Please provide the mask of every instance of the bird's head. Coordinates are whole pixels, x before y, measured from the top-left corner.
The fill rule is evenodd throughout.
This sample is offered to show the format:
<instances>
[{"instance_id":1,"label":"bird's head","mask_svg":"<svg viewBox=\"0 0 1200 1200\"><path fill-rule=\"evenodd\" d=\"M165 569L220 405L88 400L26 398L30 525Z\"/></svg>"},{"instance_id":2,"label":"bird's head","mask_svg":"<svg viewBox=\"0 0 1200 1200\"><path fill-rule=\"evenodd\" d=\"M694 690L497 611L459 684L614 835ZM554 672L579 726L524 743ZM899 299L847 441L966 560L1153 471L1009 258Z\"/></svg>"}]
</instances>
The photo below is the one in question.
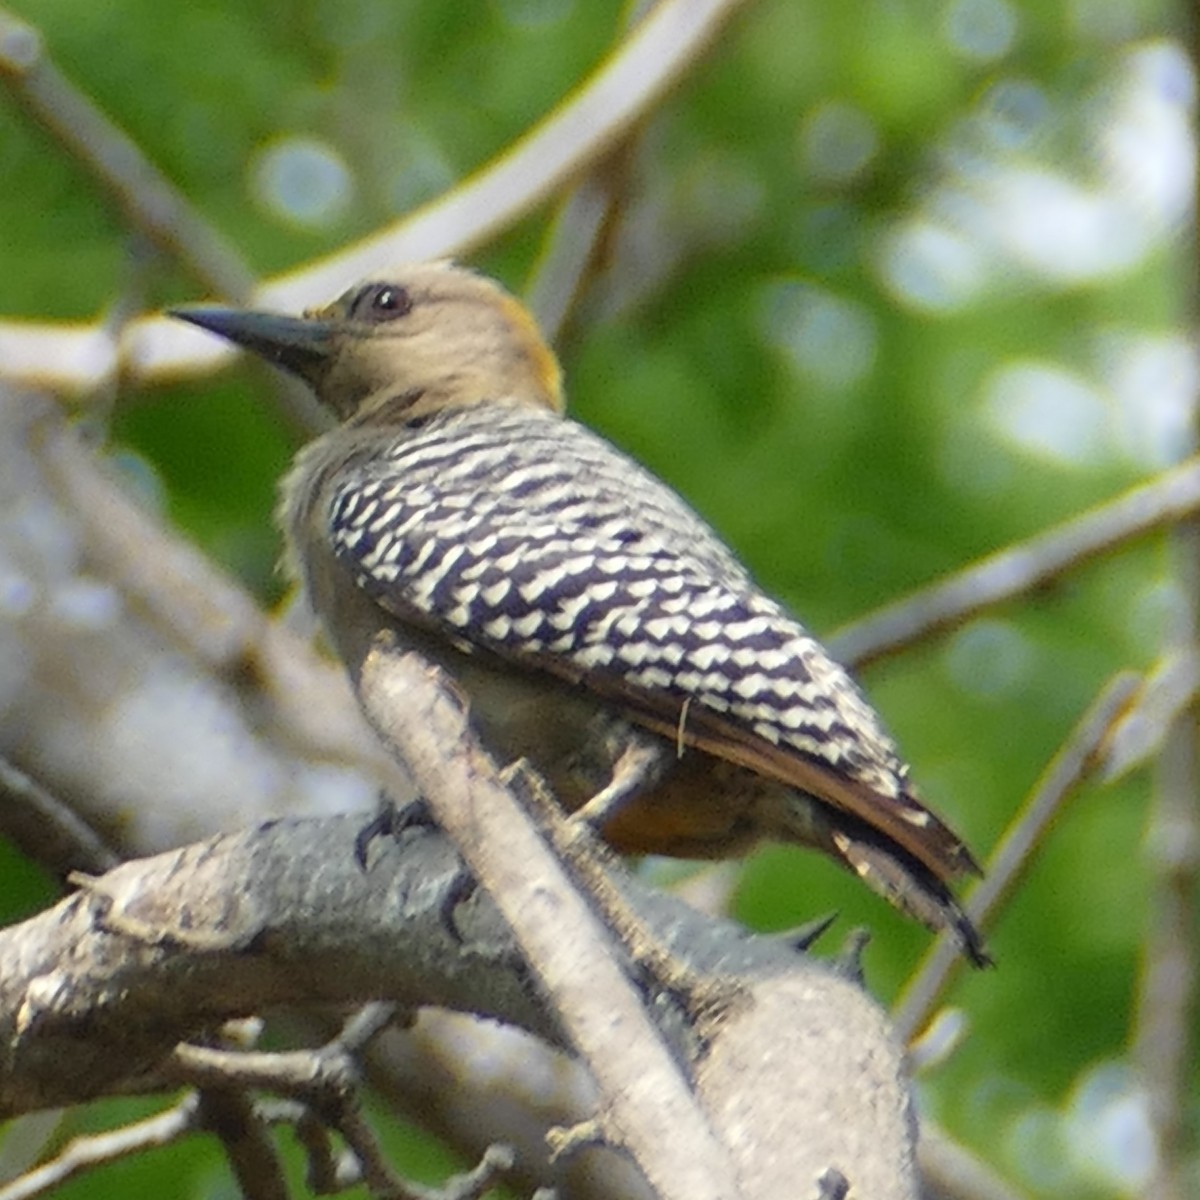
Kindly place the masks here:
<instances>
[{"instance_id":1,"label":"bird's head","mask_svg":"<svg viewBox=\"0 0 1200 1200\"><path fill-rule=\"evenodd\" d=\"M405 266L350 289L331 304L298 317L214 306L173 309L171 314L224 337L303 378L340 419L401 419L443 409L489 402L534 405L561 413L563 405L558 364L528 312L499 285L469 270L444 262Z\"/></svg>"}]
</instances>

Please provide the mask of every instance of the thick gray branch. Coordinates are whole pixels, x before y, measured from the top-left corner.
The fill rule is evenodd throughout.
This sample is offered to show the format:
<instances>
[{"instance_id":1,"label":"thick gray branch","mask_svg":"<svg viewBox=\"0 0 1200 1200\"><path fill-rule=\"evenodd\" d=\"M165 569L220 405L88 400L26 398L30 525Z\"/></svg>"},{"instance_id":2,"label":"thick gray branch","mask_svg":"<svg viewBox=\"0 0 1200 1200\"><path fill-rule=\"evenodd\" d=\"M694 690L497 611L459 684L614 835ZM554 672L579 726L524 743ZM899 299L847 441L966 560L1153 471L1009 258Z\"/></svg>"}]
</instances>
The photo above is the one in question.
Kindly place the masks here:
<instances>
[{"instance_id":1,"label":"thick gray branch","mask_svg":"<svg viewBox=\"0 0 1200 1200\"><path fill-rule=\"evenodd\" d=\"M555 1029L527 988L510 940L490 905L474 897L453 905L460 861L441 836L417 832L377 852L367 874L354 861L355 817L277 822L122 866L88 884L54 908L0 935L0 1115L74 1102L132 1086L176 1043L224 1019L290 1005L348 1004L383 996L411 1004L435 1004L498 1017L552 1037ZM447 923L451 910L458 937Z\"/></svg>"},{"instance_id":2,"label":"thick gray branch","mask_svg":"<svg viewBox=\"0 0 1200 1200\"><path fill-rule=\"evenodd\" d=\"M375 850L366 874L353 861L356 818L279 822L119 867L45 913L0 933L0 1116L151 1086L158 1066L176 1043L230 1017L285 1006L342 1005L378 996L487 1014L559 1041L558 1022L537 994L498 913L481 891L459 900L458 859L440 834L417 830ZM623 887L652 934L699 977L737 985L745 1001L706 1027L707 1049L687 1056L695 1042L670 1020L657 1031L676 1046L720 1141L731 1151L746 1195L794 1197L798 1184L833 1166L877 1197L911 1197L911 1131L901 1057L876 1006L848 981L770 938L756 938L625 881Z\"/></svg>"}]
</instances>

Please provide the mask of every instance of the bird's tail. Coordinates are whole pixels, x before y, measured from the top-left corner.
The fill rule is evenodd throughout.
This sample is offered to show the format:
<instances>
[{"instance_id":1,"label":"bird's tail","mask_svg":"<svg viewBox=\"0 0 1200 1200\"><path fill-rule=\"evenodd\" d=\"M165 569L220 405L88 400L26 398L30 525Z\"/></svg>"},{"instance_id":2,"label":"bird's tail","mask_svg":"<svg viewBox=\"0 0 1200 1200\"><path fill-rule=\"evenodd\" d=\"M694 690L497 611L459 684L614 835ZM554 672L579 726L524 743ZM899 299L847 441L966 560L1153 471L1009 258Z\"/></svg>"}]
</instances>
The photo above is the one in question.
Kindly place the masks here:
<instances>
[{"instance_id":1,"label":"bird's tail","mask_svg":"<svg viewBox=\"0 0 1200 1200\"><path fill-rule=\"evenodd\" d=\"M962 952L976 968L990 966L993 962L985 947L983 937L944 881L910 853L851 815L836 811L806 795L797 792L789 808L795 824L784 831L791 839L820 849L855 873L861 880L901 911L937 932L950 931Z\"/></svg>"}]
</instances>

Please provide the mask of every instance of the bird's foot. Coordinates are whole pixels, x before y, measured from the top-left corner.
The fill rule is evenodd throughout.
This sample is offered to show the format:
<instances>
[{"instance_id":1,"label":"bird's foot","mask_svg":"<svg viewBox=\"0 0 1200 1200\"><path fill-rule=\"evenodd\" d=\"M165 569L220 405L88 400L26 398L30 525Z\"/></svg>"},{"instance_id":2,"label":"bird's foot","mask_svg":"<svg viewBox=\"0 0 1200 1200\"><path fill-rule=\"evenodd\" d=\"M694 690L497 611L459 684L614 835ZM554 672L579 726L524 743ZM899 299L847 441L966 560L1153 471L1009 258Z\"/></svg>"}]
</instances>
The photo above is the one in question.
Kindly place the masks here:
<instances>
[{"instance_id":1,"label":"bird's foot","mask_svg":"<svg viewBox=\"0 0 1200 1200\"><path fill-rule=\"evenodd\" d=\"M377 813L357 833L354 843L355 859L362 870L367 870L370 849L373 842L382 836L396 839L407 830L412 828L433 829L438 828L423 798L417 797L399 806L390 796L382 795Z\"/></svg>"},{"instance_id":2,"label":"bird's foot","mask_svg":"<svg viewBox=\"0 0 1200 1200\"><path fill-rule=\"evenodd\" d=\"M626 741L616 755L609 783L572 814L573 820L587 827L601 837L606 826L628 804L660 778L668 762L668 751L660 739L651 740L635 736Z\"/></svg>"}]
</instances>

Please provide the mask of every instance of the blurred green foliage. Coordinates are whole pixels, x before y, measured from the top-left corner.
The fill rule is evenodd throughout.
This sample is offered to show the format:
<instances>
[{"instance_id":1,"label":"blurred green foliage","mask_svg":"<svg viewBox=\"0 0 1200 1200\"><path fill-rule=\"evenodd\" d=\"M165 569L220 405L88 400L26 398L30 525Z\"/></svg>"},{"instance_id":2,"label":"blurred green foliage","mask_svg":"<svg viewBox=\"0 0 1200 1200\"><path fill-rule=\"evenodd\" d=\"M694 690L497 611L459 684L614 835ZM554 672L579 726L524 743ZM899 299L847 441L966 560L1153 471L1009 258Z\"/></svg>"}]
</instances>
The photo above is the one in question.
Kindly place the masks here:
<instances>
[{"instance_id":1,"label":"blurred green foliage","mask_svg":"<svg viewBox=\"0 0 1200 1200\"><path fill-rule=\"evenodd\" d=\"M1167 129L1191 82L1163 0L854 0L761 0L748 8L642 132L608 276L590 293L561 343L573 411L668 479L731 540L764 582L821 632L1108 496L1183 451L1182 437L1146 443L1145 430L1170 426L1185 373L1176 214L1169 194L1143 194L1106 135L1120 126L1127 91ZM378 227L480 166L568 93L609 50L623 25L618 7L567 0L506 0L460 5L402 0L202 0L183 6L152 0L17 0L13 8L41 29L51 55L143 148L262 273L293 267ZM1032 1195L1120 1195L1119 1185L1053 1122L1095 1067L1125 1056L1148 883L1139 851L1151 781L1144 772L1117 787L1088 787L1067 813L993 937L999 969L964 979L954 996L970 1016L970 1038L922 1089L931 1110ZM865 686L890 721L929 797L985 855L1077 717L1113 670L1152 661L1171 608L1167 559L1157 542L1137 546L865 673ZM151 466L170 516L270 602L280 597L270 513L275 482L294 446L260 369L247 365L217 381L120 399L112 436ZM0 92L0 314L87 320L113 302L129 278L130 232L78 165ZM878 931L865 959L871 988L889 999L928 941L831 867L785 850L766 849L746 866L735 911L754 927L780 928L831 908ZM68 1188L64 1195L129 1195L131 1169L141 1194L223 1194L190 1150L174 1150ZM521 291L546 237L548 212L513 231L478 260ZM1127 191L1133 215L1080 234L1080 254L1141 230L1128 253L1090 268L1069 261L1070 235L1104 202L1119 207ZM148 274L146 305L197 298L193 286L165 261ZM13 919L30 903L6 864L0 902ZM1070 195L1017 189L1046 179L1075 188Z\"/></svg>"}]
</instances>

